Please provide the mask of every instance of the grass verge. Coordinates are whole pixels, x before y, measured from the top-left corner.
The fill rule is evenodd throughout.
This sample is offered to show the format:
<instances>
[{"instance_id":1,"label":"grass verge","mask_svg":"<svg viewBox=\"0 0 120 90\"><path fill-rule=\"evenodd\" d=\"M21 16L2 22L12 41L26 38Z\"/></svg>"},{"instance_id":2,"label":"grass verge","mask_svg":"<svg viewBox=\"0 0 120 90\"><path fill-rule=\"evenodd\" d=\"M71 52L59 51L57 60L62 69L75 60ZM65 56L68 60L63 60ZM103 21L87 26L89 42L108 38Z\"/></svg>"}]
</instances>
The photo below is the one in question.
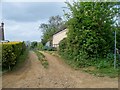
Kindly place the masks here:
<instances>
[{"instance_id":1,"label":"grass verge","mask_svg":"<svg viewBox=\"0 0 120 90\"><path fill-rule=\"evenodd\" d=\"M114 69L113 67L108 68L104 68L98 69L94 67L93 68L95 69L91 69L91 67L86 67L88 68L82 68L83 71L96 76L103 77L108 76L106 77L114 78L118 77L118 69Z\"/></svg>"},{"instance_id":2,"label":"grass verge","mask_svg":"<svg viewBox=\"0 0 120 90\"><path fill-rule=\"evenodd\" d=\"M44 55L39 51L38 50L34 50L34 51L38 57L38 58L43 66L43 67L47 69L49 65L48 61L46 60Z\"/></svg>"},{"instance_id":3,"label":"grass verge","mask_svg":"<svg viewBox=\"0 0 120 90\"><path fill-rule=\"evenodd\" d=\"M69 65L76 70L83 70L81 71L86 72L93 75L100 77L107 77L105 76L112 78L117 78L118 76L119 69L114 69L113 67L99 68L95 67L97 66L90 66L82 68L77 67L80 65L76 65L78 64L72 60L70 60L63 58L60 54L59 56L58 52L54 51L47 51L47 53L48 53L55 56L60 57L61 57L63 61Z\"/></svg>"}]
</instances>

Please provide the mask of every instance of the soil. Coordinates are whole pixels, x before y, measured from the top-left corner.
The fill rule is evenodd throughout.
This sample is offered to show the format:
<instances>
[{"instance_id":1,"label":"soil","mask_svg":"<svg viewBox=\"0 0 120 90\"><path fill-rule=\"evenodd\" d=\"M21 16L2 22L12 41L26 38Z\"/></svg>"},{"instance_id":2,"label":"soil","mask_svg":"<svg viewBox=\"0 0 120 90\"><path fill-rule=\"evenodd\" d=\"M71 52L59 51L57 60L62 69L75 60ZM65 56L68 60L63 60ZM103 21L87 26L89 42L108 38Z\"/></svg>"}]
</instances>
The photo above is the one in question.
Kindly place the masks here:
<instances>
[{"instance_id":1,"label":"soil","mask_svg":"<svg viewBox=\"0 0 120 90\"><path fill-rule=\"evenodd\" d=\"M79 70L75 70L65 63L64 62L64 61L57 57L56 57L44 52L42 52L45 56L48 61L49 65L49 66L47 69L42 66L36 55L33 51L30 51L28 60L26 60L25 65L24 63L23 67L18 70L10 72L5 73L2 77L2 87L5 88L118 88L118 79L116 78L101 77L97 77L87 73L83 72Z\"/></svg>"}]
</instances>

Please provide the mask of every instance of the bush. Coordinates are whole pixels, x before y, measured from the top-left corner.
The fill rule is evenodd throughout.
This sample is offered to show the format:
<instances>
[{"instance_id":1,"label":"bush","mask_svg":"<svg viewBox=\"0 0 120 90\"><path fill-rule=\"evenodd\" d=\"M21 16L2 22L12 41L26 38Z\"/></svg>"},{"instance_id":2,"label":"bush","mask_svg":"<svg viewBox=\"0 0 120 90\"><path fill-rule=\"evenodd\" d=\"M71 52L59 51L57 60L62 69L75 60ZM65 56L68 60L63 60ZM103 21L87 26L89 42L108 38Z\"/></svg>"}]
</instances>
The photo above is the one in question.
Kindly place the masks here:
<instances>
[{"instance_id":1,"label":"bush","mask_svg":"<svg viewBox=\"0 0 120 90\"><path fill-rule=\"evenodd\" d=\"M35 41L31 43L31 49L33 49L37 47L37 42Z\"/></svg>"},{"instance_id":2,"label":"bush","mask_svg":"<svg viewBox=\"0 0 120 90\"><path fill-rule=\"evenodd\" d=\"M25 44L22 42L9 42L7 43L3 43L2 46L2 67L3 69L7 69L11 70L11 69L16 63L17 59L25 49Z\"/></svg>"},{"instance_id":3,"label":"bush","mask_svg":"<svg viewBox=\"0 0 120 90\"><path fill-rule=\"evenodd\" d=\"M110 66L110 62L109 62L105 59L99 59L99 63L97 65L96 63L96 67L99 69L104 68L109 68Z\"/></svg>"},{"instance_id":4,"label":"bush","mask_svg":"<svg viewBox=\"0 0 120 90\"><path fill-rule=\"evenodd\" d=\"M65 37L64 39L60 41L59 46L59 50L62 54L65 50L67 45L66 44L67 39Z\"/></svg>"},{"instance_id":5,"label":"bush","mask_svg":"<svg viewBox=\"0 0 120 90\"><path fill-rule=\"evenodd\" d=\"M75 49L72 49L68 48L68 44L66 44L67 40L66 42L67 39L68 38L64 39L59 43L59 53L63 58L68 60L69 63L72 63L72 67L74 64L74 67L80 68L84 67L93 66L97 67L98 69L105 68L113 67L114 59L114 54L112 53L108 53L106 57L105 58L103 57L104 58L92 57L90 58L88 54L88 53L83 50L78 50L78 48L74 48L74 45L73 48ZM118 55L117 58L117 68L118 66L119 65L120 65L118 62ZM96 57L96 54L95 55Z\"/></svg>"}]
</instances>

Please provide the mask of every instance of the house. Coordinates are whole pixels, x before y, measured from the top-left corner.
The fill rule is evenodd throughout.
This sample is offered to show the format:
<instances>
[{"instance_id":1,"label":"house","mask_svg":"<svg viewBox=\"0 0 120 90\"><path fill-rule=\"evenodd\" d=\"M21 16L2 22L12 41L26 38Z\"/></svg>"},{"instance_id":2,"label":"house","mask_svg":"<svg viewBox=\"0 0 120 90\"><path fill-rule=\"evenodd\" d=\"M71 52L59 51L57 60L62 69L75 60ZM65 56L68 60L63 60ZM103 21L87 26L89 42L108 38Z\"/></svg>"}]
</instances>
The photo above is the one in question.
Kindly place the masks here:
<instances>
[{"instance_id":1,"label":"house","mask_svg":"<svg viewBox=\"0 0 120 90\"><path fill-rule=\"evenodd\" d=\"M67 34L66 34L68 30L67 28L64 28L54 34L52 40L52 46L54 47L58 47L60 42L60 41L67 37Z\"/></svg>"},{"instance_id":2,"label":"house","mask_svg":"<svg viewBox=\"0 0 120 90\"><path fill-rule=\"evenodd\" d=\"M0 41L4 41L5 40L4 37L4 23L2 21L0 28Z\"/></svg>"}]
</instances>

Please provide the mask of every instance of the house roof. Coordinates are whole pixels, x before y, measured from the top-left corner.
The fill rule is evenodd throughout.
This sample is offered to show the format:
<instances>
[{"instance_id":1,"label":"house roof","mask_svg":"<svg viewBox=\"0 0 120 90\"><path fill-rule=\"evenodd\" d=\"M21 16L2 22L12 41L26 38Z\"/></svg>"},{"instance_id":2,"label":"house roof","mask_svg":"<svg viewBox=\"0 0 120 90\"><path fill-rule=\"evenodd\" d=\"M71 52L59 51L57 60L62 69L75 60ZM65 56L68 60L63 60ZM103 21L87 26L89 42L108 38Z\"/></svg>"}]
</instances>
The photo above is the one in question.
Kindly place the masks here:
<instances>
[{"instance_id":1,"label":"house roof","mask_svg":"<svg viewBox=\"0 0 120 90\"><path fill-rule=\"evenodd\" d=\"M67 27L66 26L62 26L59 30L59 31L56 32L52 35L54 35L66 29Z\"/></svg>"}]
</instances>

